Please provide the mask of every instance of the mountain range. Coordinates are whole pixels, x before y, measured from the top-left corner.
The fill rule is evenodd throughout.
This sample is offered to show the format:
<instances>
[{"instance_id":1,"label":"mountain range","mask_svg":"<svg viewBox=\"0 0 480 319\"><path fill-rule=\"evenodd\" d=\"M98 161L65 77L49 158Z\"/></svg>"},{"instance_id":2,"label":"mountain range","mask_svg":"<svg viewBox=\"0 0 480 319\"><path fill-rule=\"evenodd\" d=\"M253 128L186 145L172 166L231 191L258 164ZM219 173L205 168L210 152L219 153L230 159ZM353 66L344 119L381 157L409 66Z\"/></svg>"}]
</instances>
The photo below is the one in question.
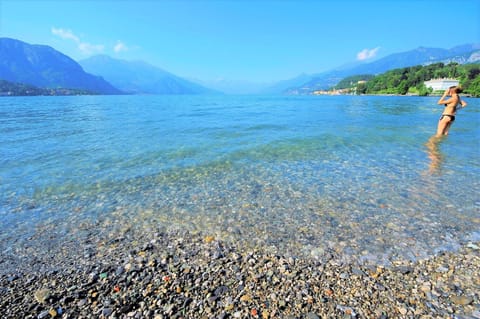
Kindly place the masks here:
<instances>
[{"instance_id":1,"label":"mountain range","mask_svg":"<svg viewBox=\"0 0 480 319\"><path fill-rule=\"evenodd\" d=\"M326 72L310 75L309 76L303 75L309 79L295 86L277 86L276 90L281 90L282 93L293 94L298 94L309 93L315 90L327 89L335 85L345 77L354 75L367 74L376 75L393 69L419 65L424 65L441 62L446 63L455 62L460 64L471 63L478 63L480 60L480 44L469 44L458 46L450 49L428 48L422 47L405 52L393 54L369 63L362 63L340 67Z\"/></svg>"},{"instance_id":2,"label":"mountain range","mask_svg":"<svg viewBox=\"0 0 480 319\"><path fill-rule=\"evenodd\" d=\"M31 85L37 88L70 89L97 94L189 94L219 93L141 61L127 61L115 59L105 56L95 56L81 62L81 64L51 47L44 45L32 45L19 40L8 38L0 38L0 80L16 83Z\"/></svg>"},{"instance_id":3,"label":"mountain range","mask_svg":"<svg viewBox=\"0 0 480 319\"><path fill-rule=\"evenodd\" d=\"M278 82L269 86L221 79L214 82L187 80L162 69L142 61L130 61L115 59L105 55L99 55L77 62L49 46L28 44L19 40L7 38L0 38L0 80L31 85L39 88L70 89L100 94L208 94L224 92L231 93L295 94L308 94L315 90L330 88L347 76L363 74L379 74L392 69L418 65L424 65L438 62L476 63L480 62L480 44L466 44L449 49L429 48L421 47L410 51L393 54L369 63L358 63L341 66L325 72L313 74L302 74L294 78Z\"/></svg>"},{"instance_id":4,"label":"mountain range","mask_svg":"<svg viewBox=\"0 0 480 319\"><path fill-rule=\"evenodd\" d=\"M78 62L83 68L87 72L101 76L116 87L124 92L131 94L206 94L219 93L215 91L177 76L159 68L142 61L129 61L112 58L106 55L97 55Z\"/></svg>"},{"instance_id":5,"label":"mountain range","mask_svg":"<svg viewBox=\"0 0 480 319\"><path fill-rule=\"evenodd\" d=\"M118 94L122 92L116 88L102 78L85 72L79 64L69 57L50 47L45 45L32 45L18 40L7 38L0 38L0 79L16 83L22 83L44 88L65 88L83 90L99 94Z\"/></svg>"}]
</instances>

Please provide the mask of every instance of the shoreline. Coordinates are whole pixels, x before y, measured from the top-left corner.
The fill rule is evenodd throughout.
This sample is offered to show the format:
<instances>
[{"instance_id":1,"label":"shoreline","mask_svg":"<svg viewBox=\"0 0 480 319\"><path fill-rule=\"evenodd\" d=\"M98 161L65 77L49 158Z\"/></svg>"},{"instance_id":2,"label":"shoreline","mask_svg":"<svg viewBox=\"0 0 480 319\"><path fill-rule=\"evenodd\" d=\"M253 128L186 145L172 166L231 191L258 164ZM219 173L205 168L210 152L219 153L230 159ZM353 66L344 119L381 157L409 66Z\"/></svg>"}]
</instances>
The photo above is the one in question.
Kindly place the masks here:
<instances>
[{"instance_id":1,"label":"shoreline","mask_svg":"<svg viewBox=\"0 0 480 319\"><path fill-rule=\"evenodd\" d=\"M227 243L207 234L191 234L186 231L158 229L153 235L131 232L118 237L93 240L82 256L66 251L64 256L48 256L39 264L49 261L52 267L35 269L34 263L0 275L0 308L4 318L162 318L399 318L413 317L418 318L478 318L480 314L480 242L465 243L458 251L441 253L431 258L417 261L397 261L390 267L341 263L333 251L326 260L286 257L255 249L245 249L241 243Z\"/></svg>"}]
</instances>

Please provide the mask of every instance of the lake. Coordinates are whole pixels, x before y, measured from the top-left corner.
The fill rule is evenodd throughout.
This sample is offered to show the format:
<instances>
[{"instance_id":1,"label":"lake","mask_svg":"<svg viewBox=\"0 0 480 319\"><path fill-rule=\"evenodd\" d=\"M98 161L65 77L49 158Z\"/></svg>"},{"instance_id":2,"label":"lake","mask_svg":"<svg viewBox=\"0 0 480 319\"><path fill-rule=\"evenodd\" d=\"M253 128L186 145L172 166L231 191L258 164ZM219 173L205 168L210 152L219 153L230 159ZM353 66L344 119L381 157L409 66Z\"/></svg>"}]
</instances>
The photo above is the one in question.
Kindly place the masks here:
<instances>
[{"instance_id":1,"label":"lake","mask_svg":"<svg viewBox=\"0 0 480 319\"><path fill-rule=\"evenodd\" d=\"M469 107L460 110L447 138L437 142L429 143L443 108L436 104L438 97L347 96L82 96L60 97L0 97L0 254L16 256L26 247L34 247L38 254L68 242L86 246L85 238L93 234L106 237L133 228L148 234L160 226L210 234L227 241L241 241L248 247L259 247L280 254L323 259L330 251L340 254L344 260L388 264L395 260L424 258L441 251L455 249L463 242L480 239L480 99L466 98Z\"/></svg>"}]
</instances>

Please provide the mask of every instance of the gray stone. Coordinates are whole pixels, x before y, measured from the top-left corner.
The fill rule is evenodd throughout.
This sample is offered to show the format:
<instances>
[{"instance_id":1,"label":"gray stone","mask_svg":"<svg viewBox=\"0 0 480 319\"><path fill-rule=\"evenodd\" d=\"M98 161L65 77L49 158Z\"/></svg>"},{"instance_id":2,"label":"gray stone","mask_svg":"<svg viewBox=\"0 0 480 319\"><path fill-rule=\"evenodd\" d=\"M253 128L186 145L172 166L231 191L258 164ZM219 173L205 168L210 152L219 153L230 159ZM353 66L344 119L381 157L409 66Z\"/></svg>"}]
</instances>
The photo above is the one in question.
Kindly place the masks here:
<instances>
[{"instance_id":1,"label":"gray stone","mask_svg":"<svg viewBox=\"0 0 480 319\"><path fill-rule=\"evenodd\" d=\"M39 314L38 314L37 318L39 319L43 319L48 317L49 316L49 312L48 310L44 310L46 311L43 311Z\"/></svg>"},{"instance_id":2,"label":"gray stone","mask_svg":"<svg viewBox=\"0 0 480 319\"><path fill-rule=\"evenodd\" d=\"M36 300L40 303L45 303L45 302L51 295L51 293L49 289L40 289L36 291L35 290L34 296Z\"/></svg>"},{"instance_id":3,"label":"gray stone","mask_svg":"<svg viewBox=\"0 0 480 319\"><path fill-rule=\"evenodd\" d=\"M306 318L309 319L320 319L319 316L312 312L310 312L306 314Z\"/></svg>"},{"instance_id":4,"label":"gray stone","mask_svg":"<svg viewBox=\"0 0 480 319\"><path fill-rule=\"evenodd\" d=\"M113 311L111 308L103 308L102 313L103 316L107 317L111 315Z\"/></svg>"}]
</instances>

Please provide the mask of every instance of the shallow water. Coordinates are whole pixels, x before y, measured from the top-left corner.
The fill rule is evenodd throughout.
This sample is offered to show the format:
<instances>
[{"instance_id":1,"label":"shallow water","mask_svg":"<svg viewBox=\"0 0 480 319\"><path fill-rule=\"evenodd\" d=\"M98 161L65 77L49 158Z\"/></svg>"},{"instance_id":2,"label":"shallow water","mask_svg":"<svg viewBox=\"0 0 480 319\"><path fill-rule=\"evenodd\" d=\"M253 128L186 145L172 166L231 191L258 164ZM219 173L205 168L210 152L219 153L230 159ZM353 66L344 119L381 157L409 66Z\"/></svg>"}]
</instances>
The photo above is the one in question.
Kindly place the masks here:
<instances>
[{"instance_id":1,"label":"shallow water","mask_svg":"<svg viewBox=\"0 0 480 319\"><path fill-rule=\"evenodd\" d=\"M436 105L436 98L343 96L328 97L244 96L79 96L75 97L20 97L0 99L0 252L11 253L23 246L51 247L81 235L83 230L102 235L132 226L148 233L159 225L209 233L226 240L239 241L250 247L259 246L278 253L319 258L331 252L340 253L346 261L388 263L395 259L412 259L423 258L442 250L456 248L461 241L480 239L480 99L466 99L470 105L459 113L448 137L435 143L427 143L434 132L442 107Z\"/></svg>"}]
</instances>

